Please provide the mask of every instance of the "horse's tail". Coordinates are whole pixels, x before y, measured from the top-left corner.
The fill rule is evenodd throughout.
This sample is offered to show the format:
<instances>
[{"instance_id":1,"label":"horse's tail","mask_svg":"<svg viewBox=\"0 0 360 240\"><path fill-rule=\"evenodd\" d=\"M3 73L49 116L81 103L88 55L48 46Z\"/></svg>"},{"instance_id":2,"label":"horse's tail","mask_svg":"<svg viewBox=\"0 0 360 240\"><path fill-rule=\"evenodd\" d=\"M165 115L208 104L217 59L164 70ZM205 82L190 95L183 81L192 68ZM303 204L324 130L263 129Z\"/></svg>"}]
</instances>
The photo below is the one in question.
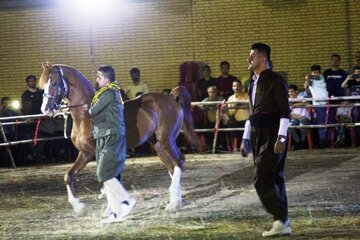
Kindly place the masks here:
<instances>
[{"instance_id":1,"label":"horse's tail","mask_svg":"<svg viewBox=\"0 0 360 240\"><path fill-rule=\"evenodd\" d=\"M199 140L198 136L195 131L192 117L191 112L191 97L188 91L185 87L181 86L178 86L171 91L170 96L171 94L174 98L182 107L184 115L182 129L184 134L186 138L189 143L195 146L199 146Z\"/></svg>"}]
</instances>

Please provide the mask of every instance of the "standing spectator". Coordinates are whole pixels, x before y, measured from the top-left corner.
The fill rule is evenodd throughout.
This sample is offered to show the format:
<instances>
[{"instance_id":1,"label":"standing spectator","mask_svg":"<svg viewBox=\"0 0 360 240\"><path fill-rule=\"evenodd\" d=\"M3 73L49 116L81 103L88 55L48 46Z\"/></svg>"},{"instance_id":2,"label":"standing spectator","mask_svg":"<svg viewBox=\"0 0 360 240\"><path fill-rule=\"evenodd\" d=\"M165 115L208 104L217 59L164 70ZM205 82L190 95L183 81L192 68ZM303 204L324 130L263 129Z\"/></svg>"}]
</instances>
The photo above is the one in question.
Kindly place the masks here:
<instances>
[{"instance_id":1,"label":"standing spectator","mask_svg":"<svg viewBox=\"0 0 360 240\"><path fill-rule=\"evenodd\" d=\"M328 69L324 71L323 76L324 76L328 92L329 97L332 96L344 96L344 90L341 86L347 77L348 74L342 69L341 70L340 65L341 59L339 54L333 54L331 57L331 68Z\"/></svg>"},{"instance_id":2,"label":"standing spectator","mask_svg":"<svg viewBox=\"0 0 360 240\"><path fill-rule=\"evenodd\" d=\"M191 101L198 101L197 96L196 81L198 80L199 76L199 65L197 62L191 61L186 61L180 65L180 81L178 85L186 88L190 94L191 98Z\"/></svg>"},{"instance_id":3,"label":"standing spectator","mask_svg":"<svg viewBox=\"0 0 360 240\"><path fill-rule=\"evenodd\" d=\"M130 75L133 82L124 87L124 91L127 97L131 100L137 97L137 93L146 93L150 92L150 90L146 82L141 81L140 76L140 70L137 68L132 68L130 71Z\"/></svg>"},{"instance_id":4,"label":"standing spectator","mask_svg":"<svg viewBox=\"0 0 360 240\"><path fill-rule=\"evenodd\" d=\"M266 231L262 233L263 237L291 235L290 221L288 217L288 207L286 191L284 180L284 169L287 152L287 133L290 113L287 84L285 80L279 75L272 71L270 56L271 50L269 46L263 43L256 43L251 46L250 53L248 59L249 69L255 72L248 94L250 99L250 124L246 124L240 151L244 155L246 155L245 146L246 139L250 139L254 159L255 169L254 185L260 200L265 209L272 215L275 221L270 231Z\"/></svg>"},{"instance_id":5,"label":"standing spectator","mask_svg":"<svg viewBox=\"0 0 360 240\"><path fill-rule=\"evenodd\" d=\"M242 103L238 104L234 103L229 103L228 106L228 113L229 117L228 126L231 128L243 128L245 125L246 120L248 120L249 116L249 107L248 103ZM232 95L228 98L228 102L248 101L248 97L247 94L242 91L242 86L240 81L236 79L233 83L233 88L234 94ZM239 141L238 144L240 145L242 139L243 131L231 131L230 134L233 145L234 151L237 151L238 146L234 145L236 141L235 142L235 138Z\"/></svg>"},{"instance_id":6,"label":"standing spectator","mask_svg":"<svg viewBox=\"0 0 360 240\"><path fill-rule=\"evenodd\" d=\"M341 87L342 83L344 82L348 75L344 70L340 68L340 65L341 59L339 54L333 54L331 57L331 68L328 69L324 71L323 75L325 79L329 97L333 96L337 97L347 95L349 95L347 91L344 91L344 88ZM335 122L336 107L330 107L328 112L327 119L328 119L327 124L331 124ZM334 133L334 128L329 128L330 138L331 139L333 139ZM330 104L336 104L340 102L341 101L329 101Z\"/></svg>"},{"instance_id":7,"label":"standing spectator","mask_svg":"<svg viewBox=\"0 0 360 240\"><path fill-rule=\"evenodd\" d=\"M300 126L309 125L311 124L311 120L310 114L306 107L307 103L305 102L293 102L290 107L291 111L291 115L290 126ZM299 130L300 134L299 136L298 129L293 128L289 128L289 132L294 140L294 149L301 149L305 148L306 144L306 137L308 132L308 128L300 128ZM298 93L298 89L297 85L291 84L288 91L289 97L290 99L294 99L301 98Z\"/></svg>"},{"instance_id":8,"label":"standing spectator","mask_svg":"<svg viewBox=\"0 0 360 240\"><path fill-rule=\"evenodd\" d=\"M325 80L321 72L321 67L318 65L313 65L310 69L310 74L305 76L305 82L304 87L309 89L313 98L318 99L328 98L328 93ZM314 108L316 116L316 120L317 124L326 125L326 109L325 105L327 104L327 100L313 100L313 105L319 106ZM324 148L328 146L328 139L331 139L331 135L332 133L325 128L319 128L318 131L319 142L318 144L320 148Z\"/></svg>"},{"instance_id":9,"label":"standing spectator","mask_svg":"<svg viewBox=\"0 0 360 240\"><path fill-rule=\"evenodd\" d=\"M41 108L43 95L43 91L37 88L36 86L37 80L35 76L34 75L30 75L26 77L26 84L28 85L28 89L22 94L22 114L24 115L28 115L41 114Z\"/></svg>"},{"instance_id":10,"label":"standing spectator","mask_svg":"<svg viewBox=\"0 0 360 240\"><path fill-rule=\"evenodd\" d=\"M30 75L26 77L26 82L28 89L24 91L21 98L22 102L22 115L30 115L41 114L41 108L43 95L43 91L36 87L37 81L36 77L34 75ZM36 145L32 145L30 149L25 150L26 154L26 157L28 160L37 162L45 159L44 153L45 141L40 141ZM33 139L35 134L36 126L36 122L29 121L29 124L23 125L20 128L22 134L24 139ZM38 137L43 137L42 132L43 131L39 131ZM41 120L42 125L45 126L43 122L47 120Z\"/></svg>"},{"instance_id":11,"label":"standing spectator","mask_svg":"<svg viewBox=\"0 0 360 240\"><path fill-rule=\"evenodd\" d=\"M90 106L89 112L92 118L93 124L93 134L96 141L96 146L97 178L100 183L103 183L107 199L111 212L108 218L101 221L103 223L111 223L123 221L126 216L130 213L136 202L126 190L117 178L121 173L124 167L126 155L125 122L124 123L123 106L119 87L115 81L115 70L110 66L105 65L99 67L96 80L100 90L96 92Z\"/></svg>"},{"instance_id":12,"label":"standing spectator","mask_svg":"<svg viewBox=\"0 0 360 240\"><path fill-rule=\"evenodd\" d=\"M233 94L232 87L232 85L233 81L238 80L236 77L230 74L230 63L226 61L224 61L220 63L220 66L221 74L216 80L216 84L218 91L219 95L225 98L226 99Z\"/></svg>"},{"instance_id":13,"label":"standing spectator","mask_svg":"<svg viewBox=\"0 0 360 240\"><path fill-rule=\"evenodd\" d=\"M350 91L350 95L360 97L360 66L356 67L355 66L353 73L347 77L347 79L343 82L342 87L344 88L348 88ZM360 123L360 106L354 106L352 109L352 118L353 122L358 123ZM360 140L360 127L358 126L354 129L356 129L356 133L358 141L359 144ZM354 100L355 104L360 102L359 98L358 100Z\"/></svg>"},{"instance_id":14,"label":"standing spectator","mask_svg":"<svg viewBox=\"0 0 360 240\"><path fill-rule=\"evenodd\" d=\"M216 79L211 76L211 70L210 66L206 65L204 65L202 69L202 78L200 78L197 82L198 100L201 101L207 97L208 96L207 92L207 88L210 86L214 86L215 84Z\"/></svg>"}]
</instances>

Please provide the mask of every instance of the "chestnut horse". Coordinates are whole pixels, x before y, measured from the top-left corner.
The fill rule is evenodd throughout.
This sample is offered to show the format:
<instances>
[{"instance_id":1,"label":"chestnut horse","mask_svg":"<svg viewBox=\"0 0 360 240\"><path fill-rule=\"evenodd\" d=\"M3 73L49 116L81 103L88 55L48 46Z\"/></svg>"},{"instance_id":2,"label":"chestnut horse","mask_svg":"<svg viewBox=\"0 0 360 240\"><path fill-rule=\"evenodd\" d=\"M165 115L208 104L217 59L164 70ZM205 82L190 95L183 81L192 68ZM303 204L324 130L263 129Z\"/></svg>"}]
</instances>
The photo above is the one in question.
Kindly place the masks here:
<instances>
[{"instance_id":1,"label":"chestnut horse","mask_svg":"<svg viewBox=\"0 0 360 240\"><path fill-rule=\"evenodd\" d=\"M181 129L182 129L187 140L194 145L198 145L198 137L194 130L193 123L190 110L191 106L191 100L190 95L185 88L181 87L174 88L169 96L161 93L147 93L133 100L124 103L124 112L126 131L126 140L127 148L132 148L140 145L155 133L157 141L154 147L159 157L169 173L171 178L171 183L169 189L169 202L164 210L175 212L182 204L180 179L181 177L181 170L185 160L185 156L181 153L176 145L176 139ZM95 90L86 77L76 69L72 67L64 65L54 65L47 62L43 64L43 72L39 80L40 87L44 88L44 97L42 107L42 112L52 115L60 110L62 102L66 102L73 120L73 125L71 135L71 140L79 152L76 160L69 171L65 174L64 179L67 188L68 200L76 213L82 213L85 206L76 195L74 185L76 173L84 168L88 162L95 159L95 143L92 133L92 125L89 113L83 106L89 105L94 95Z\"/></svg>"}]
</instances>

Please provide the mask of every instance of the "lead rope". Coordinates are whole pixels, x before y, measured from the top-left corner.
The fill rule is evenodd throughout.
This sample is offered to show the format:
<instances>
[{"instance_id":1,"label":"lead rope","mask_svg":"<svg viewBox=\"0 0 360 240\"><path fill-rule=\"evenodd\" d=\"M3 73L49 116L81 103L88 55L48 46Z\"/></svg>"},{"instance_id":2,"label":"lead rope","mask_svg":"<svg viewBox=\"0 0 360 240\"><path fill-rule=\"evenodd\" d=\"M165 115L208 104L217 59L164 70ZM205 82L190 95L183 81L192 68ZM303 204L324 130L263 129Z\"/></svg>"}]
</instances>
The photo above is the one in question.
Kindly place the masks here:
<instances>
[{"instance_id":1,"label":"lead rope","mask_svg":"<svg viewBox=\"0 0 360 240\"><path fill-rule=\"evenodd\" d=\"M327 104L326 111L325 126L324 132L326 132L328 127L328 119L329 115L330 103L332 99L332 95L331 97L330 95L329 100Z\"/></svg>"},{"instance_id":2,"label":"lead rope","mask_svg":"<svg viewBox=\"0 0 360 240\"><path fill-rule=\"evenodd\" d=\"M34 146L37 145L38 133L41 120L41 119L39 116L37 123L34 135L33 144Z\"/></svg>"}]
</instances>

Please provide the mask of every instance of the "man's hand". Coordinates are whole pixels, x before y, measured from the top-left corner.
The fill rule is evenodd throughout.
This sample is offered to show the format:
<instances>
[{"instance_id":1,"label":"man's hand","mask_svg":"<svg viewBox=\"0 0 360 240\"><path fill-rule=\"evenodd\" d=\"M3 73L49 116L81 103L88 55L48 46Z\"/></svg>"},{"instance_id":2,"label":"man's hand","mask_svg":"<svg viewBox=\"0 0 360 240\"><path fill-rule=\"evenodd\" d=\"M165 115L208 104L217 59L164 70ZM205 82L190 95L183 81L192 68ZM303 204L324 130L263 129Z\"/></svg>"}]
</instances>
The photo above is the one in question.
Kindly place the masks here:
<instances>
[{"instance_id":1,"label":"man's hand","mask_svg":"<svg viewBox=\"0 0 360 240\"><path fill-rule=\"evenodd\" d=\"M274 148L274 153L277 154L283 153L285 150L285 144L287 143L286 140L286 136L279 135L278 138L275 143Z\"/></svg>"},{"instance_id":2,"label":"man's hand","mask_svg":"<svg viewBox=\"0 0 360 240\"><path fill-rule=\"evenodd\" d=\"M87 104L82 105L82 106L87 112L89 110L90 106Z\"/></svg>"}]
</instances>

